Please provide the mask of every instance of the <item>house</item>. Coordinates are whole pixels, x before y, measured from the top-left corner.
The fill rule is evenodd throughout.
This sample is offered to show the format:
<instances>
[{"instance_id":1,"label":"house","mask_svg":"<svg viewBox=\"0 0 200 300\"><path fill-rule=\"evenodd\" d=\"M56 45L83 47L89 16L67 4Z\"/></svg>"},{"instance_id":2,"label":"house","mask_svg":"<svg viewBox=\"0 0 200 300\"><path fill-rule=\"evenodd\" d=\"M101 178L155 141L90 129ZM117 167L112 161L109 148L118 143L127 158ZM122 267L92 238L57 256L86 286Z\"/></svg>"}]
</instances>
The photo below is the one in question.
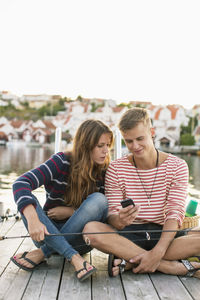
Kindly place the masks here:
<instances>
[{"instance_id":1,"label":"house","mask_svg":"<svg viewBox=\"0 0 200 300\"><path fill-rule=\"evenodd\" d=\"M49 103L54 104L58 102L60 100L61 96L59 95L50 95L43 94L39 95L23 95L20 100L22 101L20 102L28 102L30 107L32 108L36 108L37 109L42 107L43 106L48 104Z\"/></svg>"},{"instance_id":2,"label":"house","mask_svg":"<svg viewBox=\"0 0 200 300\"><path fill-rule=\"evenodd\" d=\"M174 146L179 144L180 137L180 133L181 125L187 126L189 119L186 115L185 111L183 107L179 105L168 105L166 106L160 106L149 108L153 111L151 113L153 124L154 129L155 127L155 145L158 149L161 146L174 147Z\"/></svg>"},{"instance_id":3,"label":"house","mask_svg":"<svg viewBox=\"0 0 200 300\"><path fill-rule=\"evenodd\" d=\"M38 128L34 130L33 131L32 136L32 140L41 144L48 143L52 142L51 141L51 139L52 131L46 128Z\"/></svg>"},{"instance_id":4,"label":"house","mask_svg":"<svg viewBox=\"0 0 200 300\"><path fill-rule=\"evenodd\" d=\"M14 139L18 139L19 137L17 133L9 123L5 123L7 124L1 124L0 126L0 130L3 136L3 133L6 138L6 141L10 141Z\"/></svg>"},{"instance_id":5,"label":"house","mask_svg":"<svg viewBox=\"0 0 200 300\"><path fill-rule=\"evenodd\" d=\"M20 97L17 97L19 96L13 94L8 91L0 91L0 99L3 99L0 102L0 106L6 106L10 103L14 106L19 109L22 109L22 106L20 104Z\"/></svg>"}]
</instances>

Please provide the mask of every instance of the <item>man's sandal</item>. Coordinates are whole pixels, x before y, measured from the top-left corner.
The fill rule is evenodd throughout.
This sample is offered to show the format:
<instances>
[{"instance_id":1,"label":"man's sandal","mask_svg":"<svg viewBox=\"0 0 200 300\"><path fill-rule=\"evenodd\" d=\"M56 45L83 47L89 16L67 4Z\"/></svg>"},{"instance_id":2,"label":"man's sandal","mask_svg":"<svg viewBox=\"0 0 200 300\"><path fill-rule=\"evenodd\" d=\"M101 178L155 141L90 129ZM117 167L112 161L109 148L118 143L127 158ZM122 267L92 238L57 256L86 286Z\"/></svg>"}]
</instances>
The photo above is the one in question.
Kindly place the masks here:
<instances>
[{"instance_id":1,"label":"man's sandal","mask_svg":"<svg viewBox=\"0 0 200 300\"><path fill-rule=\"evenodd\" d=\"M199 268L195 268L190 262L191 261L185 260L181 260L181 261L185 267L188 271L188 273L184 276L189 277L193 277L195 273L199 270L200 270L200 266Z\"/></svg>"},{"instance_id":2,"label":"man's sandal","mask_svg":"<svg viewBox=\"0 0 200 300\"><path fill-rule=\"evenodd\" d=\"M191 262L196 262L200 263L200 256L191 256L193 257L188 257L187 260Z\"/></svg>"},{"instance_id":3,"label":"man's sandal","mask_svg":"<svg viewBox=\"0 0 200 300\"><path fill-rule=\"evenodd\" d=\"M75 271L75 275L80 282L84 281L86 279L90 276L95 272L98 270L93 266L92 266L93 268L92 269L88 271L86 267L87 262L89 264L87 261L84 261L83 264L83 268L77 271ZM80 277L76 276L82 271L84 271L85 269L86 273Z\"/></svg>"},{"instance_id":4,"label":"man's sandal","mask_svg":"<svg viewBox=\"0 0 200 300\"><path fill-rule=\"evenodd\" d=\"M120 259L120 258L118 258L112 254L109 254L108 261L108 273L109 277L113 277L113 275L112 268L115 267L114 264L113 265L115 259ZM117 265L119 267L119 271L121 275L125 270L125 267L127 263L124 259L121 259L121 262L121 263Z\"/></svg>"}]
</instances>

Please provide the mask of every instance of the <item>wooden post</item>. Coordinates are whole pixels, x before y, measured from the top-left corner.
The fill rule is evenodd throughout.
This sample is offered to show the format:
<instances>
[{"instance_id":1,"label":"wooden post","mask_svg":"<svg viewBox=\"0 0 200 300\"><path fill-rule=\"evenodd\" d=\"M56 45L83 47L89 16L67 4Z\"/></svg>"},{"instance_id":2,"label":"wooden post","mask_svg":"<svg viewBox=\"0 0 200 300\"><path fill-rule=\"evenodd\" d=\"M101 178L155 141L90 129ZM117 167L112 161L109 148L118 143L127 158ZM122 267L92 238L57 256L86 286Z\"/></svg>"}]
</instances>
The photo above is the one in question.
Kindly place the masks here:
<instances>
[{"instance_id":1,"label":"wooden post","mask_svg":"<svg viewBox=\"0 0 200 300\"><path fill-rule=\"evenodd\" d=\"M120 158L122 156L122 152L121 137L122 139L120 131L117 127L114 132L115 141L114 154L114 159Z\"/></svg>"},{"instance_id":2,"label":"wooden post","mask_svg":"<svg viewBox=\"0 0 200 300\"><path fill-rule=\"evenodd\" d=\"M61 151L61 144L62 132L60 127L57 127L55 133L55 151L54 149L55 153L56 153L60 151Z\"/></svg>"}]
</instances>

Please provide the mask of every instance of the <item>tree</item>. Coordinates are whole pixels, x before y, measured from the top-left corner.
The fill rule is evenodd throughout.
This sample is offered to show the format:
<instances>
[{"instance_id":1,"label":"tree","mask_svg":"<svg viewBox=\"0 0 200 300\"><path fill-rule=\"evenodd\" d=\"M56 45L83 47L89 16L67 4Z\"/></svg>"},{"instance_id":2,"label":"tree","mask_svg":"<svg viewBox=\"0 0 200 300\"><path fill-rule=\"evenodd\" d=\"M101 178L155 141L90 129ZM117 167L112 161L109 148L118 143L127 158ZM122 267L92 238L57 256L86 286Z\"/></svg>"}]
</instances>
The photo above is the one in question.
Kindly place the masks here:
<instances>
[{"instance_id":1,"label":"tree","mask_svg":"<svg viewBox=\"0 0 200 300\"><path fill-rule=\"evenodd\" d=\"M188 125L186 126L181 125L181 130L180 135L186 134L187 133L192 134L194 129L197 125L198 121L198 115L193 116L195 117L190 117L189 120Z\"/></svg>"},{"instance_id":2,"label":"tree","mask_svg":"<svg viewBox=\"0 0 200 300\"><path fill-rule=\"evenodd\" d=\"M184 133L186 134L182 134L180 137L180 145L190 145L190 146L195 144L195 140L194 136L193 136L189 133Z\"/></svg>"}]
</instances>

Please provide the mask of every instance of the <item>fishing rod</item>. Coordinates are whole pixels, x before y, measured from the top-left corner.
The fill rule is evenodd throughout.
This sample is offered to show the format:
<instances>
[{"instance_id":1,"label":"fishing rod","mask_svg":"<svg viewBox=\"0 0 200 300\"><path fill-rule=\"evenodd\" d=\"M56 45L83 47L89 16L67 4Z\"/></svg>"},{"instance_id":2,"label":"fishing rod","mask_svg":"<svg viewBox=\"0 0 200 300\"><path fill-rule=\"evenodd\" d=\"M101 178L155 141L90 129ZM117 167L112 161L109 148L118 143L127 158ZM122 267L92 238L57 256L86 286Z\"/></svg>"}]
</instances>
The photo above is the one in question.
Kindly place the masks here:
<instances>
[{"instance_id":1,"label":"fishing rod","mask_svg":"<svg viewBox=\"0 0 200 300\"><path fill-rule=\"evenodd\" d=\"M190 231L196 232L200 232L200 230L183 229L181 230L147 230L123 231L102 232L81 232L67 233L63 233L49 234L46 236L52 237L57 236L61 236L80 235L91 235L108 234L119 234L138 233L147 233L145 234L153 233L172 232L180 232L182 233ZM29 238L32 236L28 235L22 235L18 236L0 236L0 240L10 239L23 238Z\"/></svg>"},{"instance_id":2,"label":"fishing rod","mask_svg":"<svg viewBox=\"0 0 200 300\"><path fill-rule=\"evenodd\" d=\"M8 208L5 213L5 214L0 216L0 222L2 222L9 219L10 218L15 217L16 220L20 220L20 217L19 212L11 214L10 213L10 209Z\"/></svg>"}]
</instances>

